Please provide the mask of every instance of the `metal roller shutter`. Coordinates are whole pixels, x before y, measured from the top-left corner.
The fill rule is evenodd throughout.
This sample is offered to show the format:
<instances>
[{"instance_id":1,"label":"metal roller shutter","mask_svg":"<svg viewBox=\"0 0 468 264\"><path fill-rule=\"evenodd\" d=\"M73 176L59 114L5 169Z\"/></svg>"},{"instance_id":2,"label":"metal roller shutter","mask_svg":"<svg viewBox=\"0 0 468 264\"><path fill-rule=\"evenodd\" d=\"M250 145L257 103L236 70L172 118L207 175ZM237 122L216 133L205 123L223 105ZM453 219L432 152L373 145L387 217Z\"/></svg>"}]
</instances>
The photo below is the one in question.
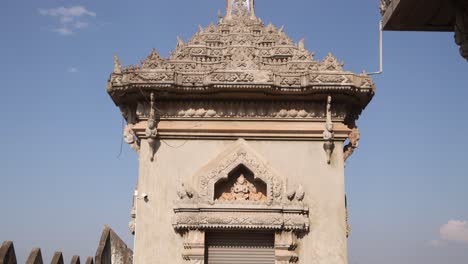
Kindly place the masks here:
<instances>
[{"instance_id":1,"label":"metal roller shutter","mask_svg":"<svg viewBox=\"0 0 468 264\"><path fill-rule=\"evenodd\" d=\"M207 260L206 259L207 264L275 264L274 237L274 233L263 233L248 231L244 232L214 232L206 234L206 246L207 250L206 254Z\"/></svg>"}]
</instances>

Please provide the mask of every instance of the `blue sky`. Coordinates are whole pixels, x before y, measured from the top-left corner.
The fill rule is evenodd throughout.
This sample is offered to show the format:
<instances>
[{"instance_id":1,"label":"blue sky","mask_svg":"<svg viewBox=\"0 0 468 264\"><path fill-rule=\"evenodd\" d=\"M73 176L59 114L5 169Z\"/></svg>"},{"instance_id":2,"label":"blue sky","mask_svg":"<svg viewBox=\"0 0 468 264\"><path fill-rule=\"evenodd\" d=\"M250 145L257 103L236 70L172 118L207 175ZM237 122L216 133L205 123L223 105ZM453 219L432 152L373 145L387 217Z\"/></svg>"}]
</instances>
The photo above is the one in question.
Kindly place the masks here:
<instances>
[{"instance_id":1,"label":"blue sky","mask_svg":"<svg viewBox=\"0 0 468 264\"><path fill-rule=\"evenodd\" d=\"M32 247L41 247L47 263L55 250L63 251L67 261L75 254L83 256L94 255L103 225L108 223L131 247L132 239L127 227L133 190L137 175L137 157L125 144L120 157L122 118L105 91L106 80L113 68L112 54L117 53L123 64L132 64L147 56L153 47L166 56L176 46L176 35L186 40L197 30L198 24L206 25L217 20L217 10L224 10L224 0L122 1L17 0L3 2L0 11L0 75L2 80L0 101L2 146L0 153L0 241L13 239L20 262L24 262ZM423 33L385 32L384 75L376 76L377 94L359 120L361 135L360 147L350 159L346 170L348 198L352 231L349 241L349 264L459 264L468 262L468 163L465 159L468 143L464 137L468 132L466 101L468 94L468 64L459 54L451 33ZM308 50L316 52L316 59L322 59L329 51L345 63L345 69L357 72L378 70L378 22L380 18L377 0L349 1L345 0L285 1L257 0L256 7L259 17L278 26L285 25L285 30L296 42L304 36Z\"/></svg>"}]
</instances>

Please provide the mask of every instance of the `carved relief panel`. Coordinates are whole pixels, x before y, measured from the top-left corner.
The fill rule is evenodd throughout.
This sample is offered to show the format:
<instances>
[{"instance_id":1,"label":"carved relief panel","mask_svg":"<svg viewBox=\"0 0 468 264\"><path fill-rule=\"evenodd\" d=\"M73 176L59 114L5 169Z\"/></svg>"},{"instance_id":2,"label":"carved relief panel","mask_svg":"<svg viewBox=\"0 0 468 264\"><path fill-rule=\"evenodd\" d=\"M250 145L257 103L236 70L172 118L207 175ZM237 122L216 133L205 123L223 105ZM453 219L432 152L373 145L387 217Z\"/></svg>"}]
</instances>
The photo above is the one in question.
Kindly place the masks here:
<instances>
[{"instance_id":1,"label":"carved relief panel","mask_svg":"<svg viewBox=\"0 0 468 264\"><path fill-rule=\"evenodd\" d=\"M204 247L201 240L193 241L192 237L198 237L205 232L220 230L254 230L275 232L275 254L276 263L290 263L298 261L295 251L296 241L296 234L307 232L309 228L309 209L303 201L305 193L301 186L296 189L288 189L285 178L279 176L265 160L249 146L245 140L240 139L209 163L194 176L193 188L182 182L177 191L179 199L175 202L173 224L176 232L183 234L186 239L184 248L191 250L186 250L183 257L191 263L200 263L203 258L201 250L197 250L197 254L193 254L191 249Z\"/></svg>"}]
</instances>

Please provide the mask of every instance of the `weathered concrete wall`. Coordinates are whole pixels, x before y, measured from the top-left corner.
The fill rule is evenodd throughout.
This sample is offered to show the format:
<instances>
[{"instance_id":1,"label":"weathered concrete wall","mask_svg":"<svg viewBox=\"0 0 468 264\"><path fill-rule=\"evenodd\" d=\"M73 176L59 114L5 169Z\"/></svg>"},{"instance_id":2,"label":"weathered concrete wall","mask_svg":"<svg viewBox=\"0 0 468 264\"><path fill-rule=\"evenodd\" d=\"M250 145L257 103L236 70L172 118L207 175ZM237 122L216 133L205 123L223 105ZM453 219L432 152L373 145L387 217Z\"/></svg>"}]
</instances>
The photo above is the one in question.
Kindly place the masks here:
<instances>
[{"instance_id":1,"label":"weathered concrete wall","mask_svg":"<svg viewBox=\"0 0 468 264\"><path fill-rule=\"evenodd\" d=\"M96 263L115 264L131 264L132 262L133 253L131 249L128 249L126 245L109 226L105 226L98 247L96 254ZM0 264L17 264L17 262L13 242L9 241L4 241L0 248ZM41 250L40 248L34 248L31 252L25 264L42 264L43 260ZM64 258L62 252L55 252L51 260L51 264L64 264ZM80 264L80 257L75 255L71 259L70 264ZM94 264L93 256L86 259L86 264Z\"/></svg>"},{"instance_id":2,"label":"weathered concrete wall","mask_svg":"<svg viewBox=\"0 0 468 264\"><path fill-rule=\"evenodd\" d=\"M15 253L14 246L12 241L7 241L3 242L1 247L0 248L0 264L16 264L17 262Z\"/></svg>"},{"instance_id":3,"label":"weathered concrete wall","mask_svg":"<svg viewBox=\"0 0 468 264\"><path fill-rule=\"evenodd\" d=\"M132 264L133 253L114 231L108 226L105 227L102 233L98 248L96 252L95 260L96 264Z\"/></svg>"},{"instance_id":4,"label":"weathered concrete wall","mask_svg":"<svg viewBox=\"0 0 468 264\"><path fill-rule=\"evenodd\" d=\"M40 248L34 248L28 258L26 262L26 264L43 264L42 254Z\"/></svg>"},{"instance_id":5,"label":"weathered concrete wall","mask_svg":"<svg viewBox=\"0 0 468 264\"><path fill-rule=\"evenodd\" d=\"M306 194L304 202L310 206L311 229L309 233L300 238L297 252L299 256L299 263L322 264L343 264L347 262L346 249L346 224L344 180L343 142L335 142L336 146L332 158L331 166L327 164L326 157L323 147L323 141L251 141L247 143L260 154L270 163L274 170L286 178L291 185L301 184L304 188ZM141 145L140 160L140 173L138 183L138 191L140 195L145 193L149 196L146 202L142 199L137 199L137 210L135 248L135 264L160 263L183 263L182 255L183 245L182 238L173 230L172 223L174 202L177 198L176 193L178 179L196 186L193 176L203 167L232 144L235 140L164 140L157 151L154 162L149 161L149 148L144 140Z\"/></svg>"},{"instance_id":6,"label":"weathered concrete wall","mask_svg":"<svg viewBox=\"0 0 468 264\"><path fill-rule=\"evenodd\" d=\"M63 256L62 252L55 252L51 262L51 264L64 264Z\"/></svg>"}]
</instances>

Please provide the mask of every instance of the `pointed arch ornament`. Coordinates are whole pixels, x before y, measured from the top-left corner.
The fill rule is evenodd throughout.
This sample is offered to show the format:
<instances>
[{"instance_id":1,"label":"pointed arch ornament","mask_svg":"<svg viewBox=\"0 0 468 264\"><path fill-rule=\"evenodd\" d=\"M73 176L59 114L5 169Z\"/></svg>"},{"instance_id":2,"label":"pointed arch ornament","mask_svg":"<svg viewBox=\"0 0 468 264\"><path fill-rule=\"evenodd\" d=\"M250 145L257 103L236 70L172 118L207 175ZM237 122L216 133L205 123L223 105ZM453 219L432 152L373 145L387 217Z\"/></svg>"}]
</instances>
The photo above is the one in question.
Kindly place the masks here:
<instances>
[{"instance_id":1,"label":"pointed arch ornament","mask_svg":"<svg viewBox=\"0 0 468 264\"><path fill-rule=\"evenodd\" d=\"M243 139L239 139L236 143L226 149L199 171L193 178L192 184L195 188L188 187L186 183L184 188L189 189L195 194L191 196L182 196L175 202L173 224L175 230L182 233L189 230L238 229L274 230L279 231L306 232L309 228L309 208L303 201L303 195L292 196L287 194L295 191L287 190L286 180L273 170L271 166ZM266 184L266 201L227 201L217 200L215 196L215 188L216 184L229 178L229 174L241 165L253 173L254 179L260 180ZM179 190L182 194L185 190Z\"/></svg>"},{"instance_id":2,"label":"pointed arch ornament","mask_svg":"<svg viewBox=\"0 0 468 264\"><path fill-rule=\"evenodd\" d=\"M180 183L177 192L179 199L175 202L173 224L174 230L184 238L182 256L188 263L203 264L206 256L205 243L205 232L221 230L257 230L275 232L275 264L284 264L295 263L299 260L296 250L299 235L309 231L309 208L304 202L305 193L301 185L294 189L287 189L286 178L281 177L244 139L240 139L221 153L194 175L192 184L193 188L185 183ZM227 201L216 198L216 187L218 183L229 182L230 176L241 166L253 174L253 181L260 181L266 185L266 199L258 200L233 200Z\"/></svg>"}]
</instances>

